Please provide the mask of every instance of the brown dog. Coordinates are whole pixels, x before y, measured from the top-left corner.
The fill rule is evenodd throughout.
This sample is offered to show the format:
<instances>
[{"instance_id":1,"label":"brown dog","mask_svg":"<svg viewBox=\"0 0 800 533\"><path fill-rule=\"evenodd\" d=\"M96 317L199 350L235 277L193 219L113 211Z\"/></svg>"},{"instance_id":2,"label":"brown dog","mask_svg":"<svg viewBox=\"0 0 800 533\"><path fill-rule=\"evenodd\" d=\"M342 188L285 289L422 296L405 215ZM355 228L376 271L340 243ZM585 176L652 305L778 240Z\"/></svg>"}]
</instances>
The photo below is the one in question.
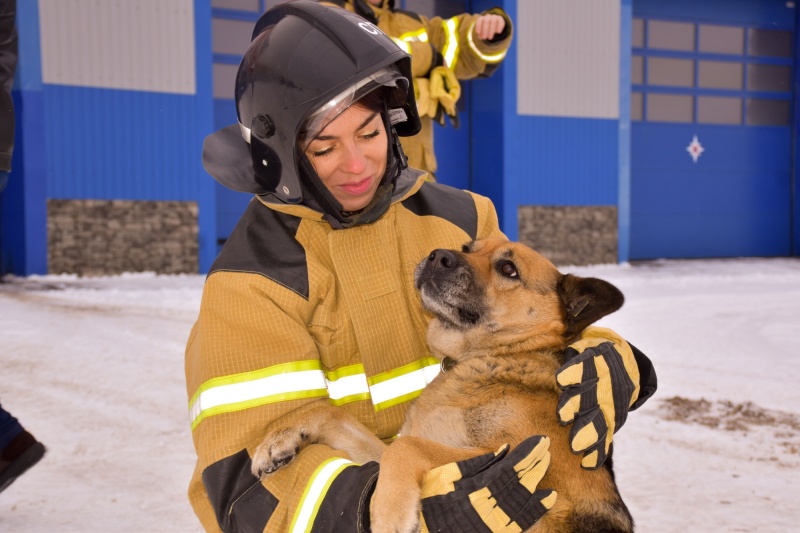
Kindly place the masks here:
<instances>
[{"instance_id":1,"label":"brown dog","mask_svg":"<svg viewBox=\"0 0 800 533\"><path fill-rule=\"evenodd\" d=\"M605 281L562 274L546 259L523 244L500 240L470 242L462 251L436 250L417 267L414 278L425 308L434 315L427 334L431 352L442 360L447 371L440 374L409 407L400 437L388 447L342 409L326 406L308 412L300 422L272 430L257 449L252 463L255 476L270 472L290 461L303 446L316 441L346 451L357 463L381 459L380 475L371 506L372 532L419 530L420 485L426 472L438 466L496 450L506 442L513 447L531 435L547 435L550 439L551 464L539 486L557 490L556 504L528 531L533 532L632 532L634 523L616 488L609 456L603 468L588 471L580 466L581 456L571 453L568 427L560 426L556 414L560 390L555 380L566 348L588 325L621 307L624 298L618 289Z\"/></svg>"}]
</instances>

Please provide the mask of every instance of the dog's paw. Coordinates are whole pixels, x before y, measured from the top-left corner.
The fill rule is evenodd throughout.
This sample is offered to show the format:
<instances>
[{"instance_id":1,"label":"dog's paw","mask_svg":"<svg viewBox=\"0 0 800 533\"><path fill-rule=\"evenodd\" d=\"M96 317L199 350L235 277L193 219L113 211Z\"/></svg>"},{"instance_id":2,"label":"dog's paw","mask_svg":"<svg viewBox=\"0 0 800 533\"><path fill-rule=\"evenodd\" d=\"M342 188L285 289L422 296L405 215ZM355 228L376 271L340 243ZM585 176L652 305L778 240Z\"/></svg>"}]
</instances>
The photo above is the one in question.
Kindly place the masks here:
<instances>
[{"instance_id":1,"label":"dog's paw","mask_svg":"<svg viewBox=\"0 0 800 533\"><path fill-rule=\"evenodd\" d=\"M294 427L280 429L270 432L256 449L252 460L251 471L257 478L273 472L292 461L299 452L307 443L308 438L306 434Z\"/></svg>"}]
</instances>

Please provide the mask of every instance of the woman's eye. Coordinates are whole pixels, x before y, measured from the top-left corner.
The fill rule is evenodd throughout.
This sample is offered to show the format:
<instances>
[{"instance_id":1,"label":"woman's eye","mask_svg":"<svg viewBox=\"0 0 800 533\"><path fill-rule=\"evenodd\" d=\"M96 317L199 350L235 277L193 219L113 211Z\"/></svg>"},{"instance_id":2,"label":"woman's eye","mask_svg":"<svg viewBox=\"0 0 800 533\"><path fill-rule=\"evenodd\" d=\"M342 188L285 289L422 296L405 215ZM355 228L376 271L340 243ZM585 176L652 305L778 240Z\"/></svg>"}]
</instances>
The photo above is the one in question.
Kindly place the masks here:
<instances>
[{"instance_id":1,"label":"woman's eye","mask_svg":"<svg viewBox=\"0 0 800 533\"><path fill-rule=\"evenodd\" d=\"M329 154L333 151L333 147L329 147L324 149L312 151L312 155L315 157L323 157Z\"/></svg>"},{"instance_id":2,"label":"woman's eye","mask_svg":"<svg viewBox=\"0 0 800 533\"><path fill-rule=\"evenodd\" d=\"M365 134L362 136L363 138L368 140L376 137L380 134L380 130L378 130L376 129L375 131Z\"/></svg>"},{"instance_id":3,"label":"woman's eye","mask_svg":"<svg viewBox=\"0 0 800 533\"><path fill-rule=\"evenodd\" d=\"M518 277L518 272L515 265L511 261L506 261L501 265L500 270L503 275L507 277L514 278Z\"/></svg>"}]
</instances>

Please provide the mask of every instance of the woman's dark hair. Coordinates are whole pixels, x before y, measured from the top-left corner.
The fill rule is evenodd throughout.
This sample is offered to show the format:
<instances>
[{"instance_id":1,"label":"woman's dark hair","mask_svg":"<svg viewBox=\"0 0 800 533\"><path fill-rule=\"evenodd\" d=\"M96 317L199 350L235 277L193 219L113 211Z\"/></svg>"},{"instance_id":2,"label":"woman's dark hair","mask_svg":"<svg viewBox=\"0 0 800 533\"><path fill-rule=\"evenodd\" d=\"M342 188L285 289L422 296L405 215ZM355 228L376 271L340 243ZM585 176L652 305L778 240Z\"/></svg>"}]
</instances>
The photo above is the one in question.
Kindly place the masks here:
<instances>
[{"instance_id":1,"label":"woman's dark hair","mask_svg":"<svg viewBox=\"0 0 800 533\"><path fill-rule=\"evenodd\" d=\"M386 109L386 99L388 96L386 87L379 87L365 95L354 104L374 112L383 113Z\"/></svg>"},{"instance_id":2,"label":"woman's dark hair","mask_svg":"<svg viewBox=\"0 0 800 533\"><path fill-rule=\"evenodd\" d=\"M374 90L366 94L357 101L350 105L350 107L358 106L370 111L377 113L382 114L386 111L386 98L392 96L385 87L379 87ZM302 147L313 140L307 137L309 131L301 131L298 137L297 146L298 154L302 153Z\"/></svg>"}]
</instances>

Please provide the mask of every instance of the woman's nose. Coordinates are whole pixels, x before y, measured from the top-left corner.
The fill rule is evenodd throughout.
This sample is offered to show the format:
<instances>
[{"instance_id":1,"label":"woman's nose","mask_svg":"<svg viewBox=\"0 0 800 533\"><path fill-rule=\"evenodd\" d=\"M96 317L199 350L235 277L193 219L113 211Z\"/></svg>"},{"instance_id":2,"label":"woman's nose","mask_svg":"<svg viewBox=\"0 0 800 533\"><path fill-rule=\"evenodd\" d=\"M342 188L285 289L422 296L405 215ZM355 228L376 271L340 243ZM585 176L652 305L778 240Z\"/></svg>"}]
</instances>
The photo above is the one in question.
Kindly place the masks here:
<instances>
[{"instance_id":1,"label":"woman's nose","mask_svg":"<svg viewBox=\"0 0 800 533\"><path fill-rule=\"evenodd\" d=\"M354 144L346 147L342 163L342 169L346 172L354 174L361 174L366 169L367 163L367 159L362 149L358 145Z\"/></svg>"}]
</instances>

